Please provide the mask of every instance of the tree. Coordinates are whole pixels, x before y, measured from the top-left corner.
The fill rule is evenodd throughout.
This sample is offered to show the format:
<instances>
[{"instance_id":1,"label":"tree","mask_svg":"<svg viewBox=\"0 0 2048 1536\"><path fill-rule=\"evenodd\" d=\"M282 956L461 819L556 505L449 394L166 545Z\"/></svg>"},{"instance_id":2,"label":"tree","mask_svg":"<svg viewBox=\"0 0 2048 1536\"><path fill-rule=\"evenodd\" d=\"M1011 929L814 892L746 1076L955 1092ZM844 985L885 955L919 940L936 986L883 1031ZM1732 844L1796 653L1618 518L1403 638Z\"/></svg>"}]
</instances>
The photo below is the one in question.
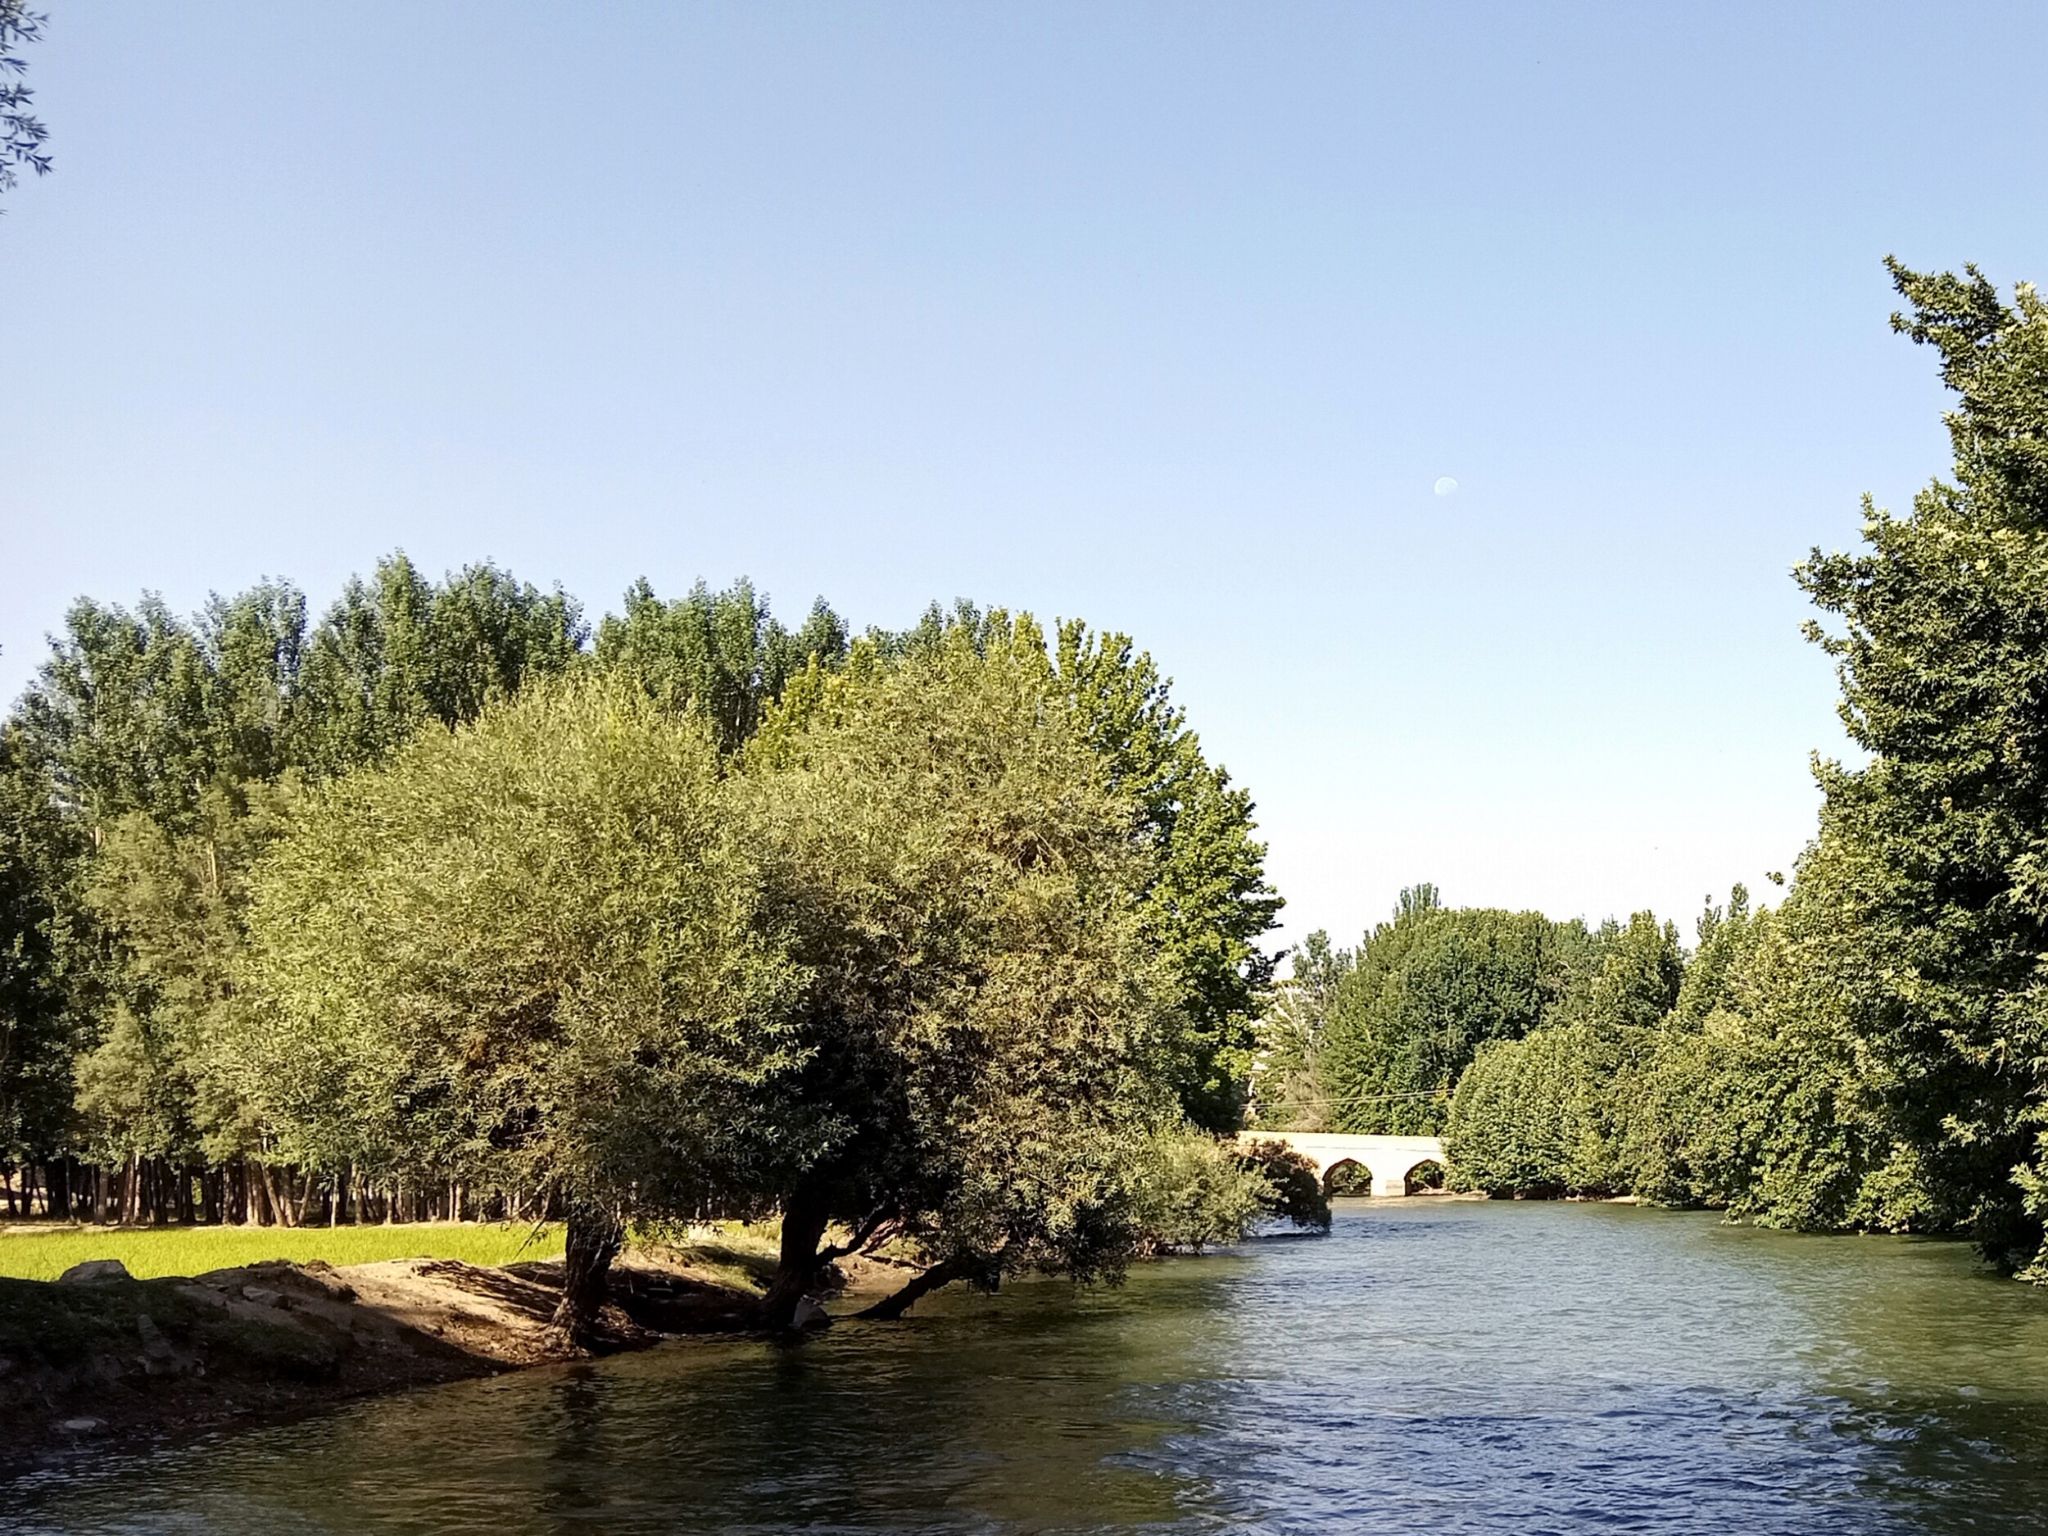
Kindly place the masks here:
<instances>
[{"instance_id":1,"label":"tree","mask_svg":"<svg viewBox=\"0 0 2048 1536\"><path fill-rule=\"evenodd\" d=\"M550 1190L568 1211L567 1283L557 1324L566 1342L587 1340L628 1218L761 1214L774 1169L812 1154L830 1128L781 1111L787 1097L766 1090L803 1061L789 1022L796 977L754 908L762 878L727 814L713 746L699 722L673 717L622 685L566 682L534 685L453 732L425 731L389 759L310 792L256 876L243 995L230 1017L238 1086L286 1157L313 1168L378 1167L398 1174Z\"/></svg>"},{"instance_id":2,"label":"tree","mask_svg":"<svg viewBox=\"0 0 2048 1536\"><path fill-rule=\"evenodd\" d=\"M1135 1150L1175 1112L1161 1054L1177 1038L1167 1016L1175 992L1148 939L1142 906L1157 852L1089 741L1086 717L1052 688L1042 633L1020 618L998 644L956 629L934 647L888 662L864 642L835 677L814 668L771 715L744 759L752 843L768 858L769 920L809 979L798 1030L807 1061L793 1088L824 1149L783 1172L781 1265L767 1305L770 1322L784 1321L819 1269L827 1225L844 1224L856 1245L889 1233L919 1253L925 1268L876 1314L895 1315L925 1292L958 1278L987 1287L1018 1268L1048 1268L1082 1277L1114 1272L1138 1240L1132 1208Z\"/></svg>"},{"instance_id":3,"label":"tree","mask_svg":"<svg viewBox=\"0 0 2048 1536\"><path fill-rule=\"evenodd\" d=\"M1135 1159L1133 1216L1141 1247L1148 1251L1198 1253L1206 1247L1241 1241L1278 1196L1256 1161L1240 1155L1212 1137L1186 1126L1159 1130L1143 1144Z\"/></svg>"},{"instance_id":4,"label":"tree","mask_svg":"<svg viewBox=\"0 0 2048 1536\"><path fill-rule=\"evenodd\" d=\"M1320 1075L1320 1056L1328 1022L1340 984L1355 962L1349 950L1332 949L1327 932L1317 929L1292 954L1292 976L1274 990L1258 1034L1260 1050L1256 1074L1256 1119L1261 1128L1314 1130L1327 1129L1328 1113Z\"/></svg>"},{"instance_id":5,"label":"tree","mask_svg":"<svg viewBox=\"0 0 2048 1536\"><path fill-rule=\"evenodd\" d=\"M2044 1080L2048 1080L2048 514L2048 304L2022 284L2009 305L1974 267L1958 275L1918 273L1888 262L1905 307L1893 327L1939 353L1943 381L1958 397L1948 416L1955 476L1921 491L1905 518L1866 505L1862 552L1812 555L1798 579L1835 628L1811 624L1808 632L1837 660L1843 721L1867 763L1815 765L1824 800L1819 837L1799 868L1797 896L1819 934L1814 949L1841 983L1837 1001L1892 1148L1875 1179L1884 1205L1932 1227L1971 1231L2000 1262L2022 1263L2041 1247Z\"/></svg>"},{"instance_id":6,"label":"tree","mask_svg":"<svg viewBox=\"0 0 2048 1536\"><path fill-rule=\"evenodd\" d=\"M1554 924L1539 914L1440 907L1431 886L1405 891L1392 921L1378 925L1361 946L1355 964L1338 985L1319 1056L1323 1093L1338 1129L1371 1133L1434 1134L1442 1128L1452 1090L1482 1041L1518 1039L1541 1025L1589 968L1595 947L1581 924Z\"/></svg>"},{"instance_id":7,"label":"tree","mask_svg":"<svg viewBox=\"0 0 2048 1536\"><path fill-rule=\"evenodd\" d=\"M745 579L717 594L700 580L684 599L662 604L644 577L626 591L623 615L606 617L599 626L595 653L599 667L625 675L666 708L699 710L710 723L721 751L730 754L750 740L791 679L813 660L828 669L839 667L847 652L846 626L821 598L815 602L803 627L794 635L773 618L766 601Z\"/></svg>"},{"instance_id":8,"label":"tree","mask_svg":"<svg viewBox=\"0 0 2048 1536\"><path fill-rule=\"evenodd\" d=\"M189 621L147 593L134 610L79 599L7 726L21 763L32 762L64 839L76 843L62 962L52 961L44 987L61 990L75 1067L75 1102L38 1120L60 1139L41 1153L76 1152L101 1165L128 1165L123 1186L133 1213L138 1184L166 1187L171 1209L189 1204L188 1160L241 1152L240 1115L205 1064L213 1011L224 1001L240 932L241 877L266 836L272 785L296 769L321 776L381 757L430 721L452 726L529 676L564 670L579 654L582 632L572 601L542 594L489 566L471 567L437 588L398 556L380 565L374 590L354 581L333 614L309 637L305 596L288 583L267 580L231 598L214 597Z\"/></svg>"},{"instance_id":9,"label":"tree","mask_svg":"<svg viewBox=\"0 0 2048 1536\"><path fill-rule=\"evenodd\" d=\"M1536 1027L1520 1038L1497 1038L1482 1044L1457 1082L1444 1132L1452 1182L1460 1187L1520 1196L1610 1194L1629 1187L1632 1171L1626 1150L1630 1121L1637 1112L1641 1076L1655 1057L1686 972L1675 928L1641 911L1625 925L1609 922L1589 937L1576 925L1552 925L1559 982Z\"/></svg>"},{"instance_id":10,"label":"tree","mask_svg":"<svg viewBox=\"0 0 2048 1536\"><path fill-rule=\"evenodd\" d=\"M1182 1029L1168 1068L1183 1110L1195 1125L1214 1132L1233 1131L1242 1123L1260 1017L1275 960L1258 946L1284 904L1264 876L1265 845L1257 840L1253 801L1221 768L1209 762L1152 658L1121 633L1092 634L1079 620L1060 624L1055 649L1055 687L1079 710L1092 745L1105 763L1113 787L1137 800L1144 835L1158 853L1145 898L1145 924L1175 983Z\"/></svg>"},{"instance_id":11,"label":"tree","mask_svg":"<svg viewBox=\"0 0 2048 1536\"><path fill-rule=\"evenodd\" d=\"M70 1109L72 1067L80 1024L78 1002L70 985L81 945L82 916L76 892L86 844L76 825L61 813L46 766L35 760L29 744L8 726L0 723L0 1166L17 1166L47 1157L63 1143Z\"/></svg>"},{"instance_id":12,"label":"tree","mask_svg":"<svg viewBox=\"0 0 2048 1536\"><path fill-rule=\"evenodd\" d=\"M1539 1030L1521 1039L1496 1039L1483 1044L1459 1080L1443 1135L1452 1185L1496 1195L1535 1196L1610 1192L1596 1096L1607 1081L1588 1058L1590 1038L1583 1024Z\"/></svg>"},{"instance_id":13,"label":"tree","mask_svg":"<svg viewBox=\"0 0 2048 1536\"><path fill-rule=\"evenodd\" d=\"M474 720L487 702L512 695L530 678L560 675L577 661L587 635L578 603L558 589L545 593L488 563L468 566L437 584L425 578L401 551L379 562L369 582L352 577L306 644L293 760L315 775L333 774L386 756L430 721L449 728Z\"/></svg>"},{"instance_id":14,"label":"tree","mask_svg":"<svg viewBox=\"0 0 2048 1536\"><path fill-rule=\"evenodd\" d=\"M47 127L29 111L34 90L20 82L27 66L18 49L39 39L46 16L28 11L25 0L0 0L0 191L12 190L18 183L19 170L25 166L40 177L52 170L52 157L42 148L48 137Z\"/></svg>"},{"instance_id":15,"label":"tree","mask_svg":"<svg viewBox=\"0 0 2048 1536\"><path fill-rule=\"evenodd\" d=\"M1264 1214L1292 1222L1296 1227L1325 1232L1332 1226L1332 1214L1327 1190L1314 1162L1279 1140L1256 1141L1240 1149L1238 1156L1242 1166L1259 1174L1265 1185L1258 1198Z\"/></svg>"},{"instance_id":16,"label":"tree","mask_svg":"<svg viewBox=\"0 0 2048 1536\"><path fill-rule=\"evenodd\" d=\"M217 738L209 726L209 668L200 635L150 593L133 611L80 598L67 612L63 637L51 640L50 653L15 709L12 725L50 769L62 804L92 828L132 811L143 811L165 825L183 825L195 811L201 790L215 777Z\"/></svg>"},{"instance_id":17,"label":"tree","mask_svg":"<svg viewBox=\"0 0 2048 1536\"><path fill-rule=\"evenodd\" d=\"M258 1149L246 1110L219 1058L234 993L233 972L243 946L249 875L257 855L282 826L291 788L253 780L204 791L191 829L175 834L142 812L130 812L104 829L101 848L85 879L85 902L116 959L103 984L106 1012L101 1039L77 1061L77 1142L91 1160L107 1167L139 1159L165 1159L176 1165L223 1162Z\"/></svg>"},{"instance_id":18,"label":"tree","mask_svg":"<svg viewBox=\"0 0 2048 1536\"><path fill-rule=\"evenodd\" d=\"M1283 903L1267 882L1251 796L1208 759L1153 658L1122 633L1094 633L1080 620L1067 620L1057 628L1047 691L1075 710L1113 788L1135 801L1141 836L1157 853L1144 897L1145 922L1178 993L1179 1032L1163 1066L1190 1121L1214 1133L1230 1132L1243 1123L1258 1024L1275 963L1258 943L1272 926ZM869 633L875 656L883 662L936 655L955 645L983 654L1015 643L1010 615L962 601L949 612L933 604L910 631Z\"/></svg>"}]
</instances>

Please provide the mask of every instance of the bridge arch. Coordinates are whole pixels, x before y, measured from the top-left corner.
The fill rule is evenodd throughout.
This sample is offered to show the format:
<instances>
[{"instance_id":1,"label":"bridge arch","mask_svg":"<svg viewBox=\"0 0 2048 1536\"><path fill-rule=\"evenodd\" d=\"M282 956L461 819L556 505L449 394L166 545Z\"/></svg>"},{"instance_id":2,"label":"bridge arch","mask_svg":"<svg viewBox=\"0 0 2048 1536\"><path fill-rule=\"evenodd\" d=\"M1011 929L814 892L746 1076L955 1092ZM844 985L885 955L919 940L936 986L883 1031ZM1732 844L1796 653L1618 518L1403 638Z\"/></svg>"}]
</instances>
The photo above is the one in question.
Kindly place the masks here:
<instances>
[{"instance_id":1,"label":"bridge arch","mask_svg":"<svg viewBox=\"0 0 2048 1536\"><path fill-rule=\"evenodd\" d=\"M1437 1159L1425 1158L1410 1168L1405 1176L1405 1193L1412 1195L1429 1191L1442 1191L1447 1185L1448 1171L1444 1163Z\"/></svg>"},{"instance_id":2,"label":"bridge arch","mask_svg":"<svg viewBox=\"0 0 2048 1536\"><path fill-rule=\"evenodd\" d=\"M1345 1157L1332 1162L1321 1173L1321 1181L1325 1194L1335 1194L1341 1192L1354 1192L1359 1175L1369 1191L1376 1181L1373 1171L1367 1164L1355 1158Z\"/></svg>"}]
</instances>

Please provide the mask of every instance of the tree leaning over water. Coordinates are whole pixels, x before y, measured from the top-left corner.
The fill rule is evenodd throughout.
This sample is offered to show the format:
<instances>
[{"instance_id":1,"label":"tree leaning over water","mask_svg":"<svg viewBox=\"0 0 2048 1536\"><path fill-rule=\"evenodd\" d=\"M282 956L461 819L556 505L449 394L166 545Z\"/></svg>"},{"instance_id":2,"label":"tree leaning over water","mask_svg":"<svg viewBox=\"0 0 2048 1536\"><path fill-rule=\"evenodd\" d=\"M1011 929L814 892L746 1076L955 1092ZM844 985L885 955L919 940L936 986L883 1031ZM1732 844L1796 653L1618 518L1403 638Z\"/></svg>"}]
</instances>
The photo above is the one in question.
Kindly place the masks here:
<instances>
[{"instance_id":1,"label":"tree leaning over water","mask_svg":"<svg viewBox=\"0 0 2048 1536\"><path fill-rule=\"evenodd\" d=\"M387 760L294 795L287 829L258 864L237 985L214 1011L221 1069L273 1157L388 1183L436 1181L542 1193L569 1213L569 1281L559 1322L566 1338L585 1338L628 1222L781 1215L783 1257L763 1315L784 1325L833 1255L885 1241L919 1267L881 1317L956 1279L990 1287L1020 1268L1110 1276L1146 1242L1235 1236L1269 1184L1225 1151L1155 1157L1185 1127L1174 1065L1186 1059L1186 988L1157 943L1147 900L1163 856L1144 809L1097 741L1034 622L992 615L984 632L893 657L861 641L836 673L815 661L789 683L743 752L720 754L711 722L616 671L531 685L452 732L429 728ZM1173 1234L1145 1229L1172 1199Z\"/></svg>"},{"instance_id":2,"label":"tree leaning over water","mask_svg":"<svg viewBox=\"0 0 2048 1536\"><path fill-rule=\"evenodd\" d=\"M1138 1241L1130 1203L1137 1159L1153 1130L1179 1119L1171 1079L1173 977L1147 940L1143 902L1156 856L1135 801L1118 786L1088 739L1086 716L1055 689L1043 636L1033 623L992 614L983 634L956 629L935 645L890 663L863 645L838 677L813 670L769 718L745 760L746 813L767 861L768 918L809 978L798 1029L806 1060L796 1079L805 1118L830 1136L824 1154L790 1170L777 1196L783 1215L781 1263L766 1311L782 1322L817 1275L828 1225L843 1224L857 1246L885 1234L914 1251L924 1267L878 1314L891 1315L925 1292L956 1278L991 1286L1017 1268L1051 1268L1081 1277L1114 1272Z\"/></svg>"}]
</instances>

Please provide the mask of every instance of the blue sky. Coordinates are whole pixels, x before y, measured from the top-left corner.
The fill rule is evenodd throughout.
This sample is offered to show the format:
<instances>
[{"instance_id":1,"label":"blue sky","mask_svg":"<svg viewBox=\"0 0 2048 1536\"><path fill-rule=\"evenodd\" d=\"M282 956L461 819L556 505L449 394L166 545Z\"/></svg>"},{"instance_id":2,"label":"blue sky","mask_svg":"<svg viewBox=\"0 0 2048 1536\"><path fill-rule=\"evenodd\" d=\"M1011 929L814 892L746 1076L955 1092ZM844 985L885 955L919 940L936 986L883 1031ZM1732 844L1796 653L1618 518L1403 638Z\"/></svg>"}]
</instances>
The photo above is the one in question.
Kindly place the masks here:
<instances>
[{"instance_id":1,"label":"blue sky","mask_svg":"<svg viewBox=\"0 0 2048 1536\"><path fill-rule=\"evenodd\" d=\"M96 5L52 0L47 39L29 53L58 172L11 195L0 231L6 419L0 488L0 693L17 692L70 597L159 591L181 609L270 573L297 579L317 601L396 546L433 570L487 557L604 610L641 573L664 592L748 573L794 616L821 592L855 622L903 623L929 598L969 597L1129 630L1162 661L1211 751L1257 794L1292 938L1320 925L1350 939L1418 878L1459 900L1598 917L1650 905L1688 929L1703 895L1790 865L1813 825L1809 752L1841 750L1828 662L1800 639L1795 560L1854 539L1863 491L1898 506L1946 461L1931 361L1891 333L1883 256L2048 280L2040 12L2023 5L1412 6Z\"/></svg>"}]
</instances>

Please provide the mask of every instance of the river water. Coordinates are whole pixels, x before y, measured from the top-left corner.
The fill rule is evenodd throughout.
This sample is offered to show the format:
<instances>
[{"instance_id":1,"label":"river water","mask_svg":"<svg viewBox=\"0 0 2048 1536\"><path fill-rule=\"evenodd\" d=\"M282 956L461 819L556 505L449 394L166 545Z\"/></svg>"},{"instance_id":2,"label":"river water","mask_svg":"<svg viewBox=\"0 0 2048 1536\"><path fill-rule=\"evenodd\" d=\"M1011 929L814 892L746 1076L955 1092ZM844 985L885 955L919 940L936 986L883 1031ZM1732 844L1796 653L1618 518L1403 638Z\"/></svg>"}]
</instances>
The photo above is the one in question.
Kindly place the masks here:
<instances>
[{"instance_id":1,"label":"river water","mask_svg":"<svg viewBox=\"0 0 2048 1536\"><path fill-rule=\"evenodd\" d=\"M943 1532L1355 1532L2024 1533L2048 1532L2048 1294L1979 1274L1962 1247L1898 1239L1793 1238L1632 1207L1437 1201L1345 1202L1329 1239L1268 1239L1228 1253L1143 1267L1118 1290L1021 1283L998 1297L939 1295L901 1325L846 1325L797 1348L750 1341L686 1342L638 1355L433 1389L91 1469L50 1473L0 1492L0 1530L43 1533L406 1533Z\"/></svg>"}]
</instances>

